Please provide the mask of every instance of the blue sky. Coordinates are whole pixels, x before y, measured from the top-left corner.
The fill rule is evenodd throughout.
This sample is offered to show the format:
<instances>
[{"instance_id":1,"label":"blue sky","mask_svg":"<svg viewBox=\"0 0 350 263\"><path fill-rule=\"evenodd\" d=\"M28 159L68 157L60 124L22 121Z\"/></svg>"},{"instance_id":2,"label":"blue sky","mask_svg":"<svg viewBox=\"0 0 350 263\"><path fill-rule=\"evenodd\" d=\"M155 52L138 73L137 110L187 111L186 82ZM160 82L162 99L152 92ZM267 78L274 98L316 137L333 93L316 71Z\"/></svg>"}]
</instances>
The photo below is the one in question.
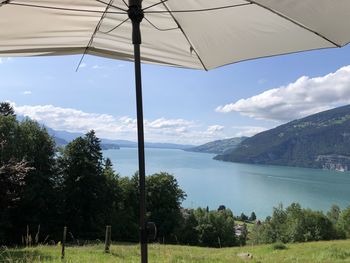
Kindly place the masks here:
<instances>
[{"instance_id":1,"label":"blue sky","mask_svg":"<svg viewBox=\"0 0 350 263\"><path fill-rule=\"evenodd\" d=\"M213 140L245 135L250 136L263 130L271 128L296 118L320 111L349 103L350 98L350 56L350 45L340 49L331 49L306 52L243 62L222 67L208 72L151 65L142 65L146 141L199 144ZM0 96L2 101L9 101L14 104L17 113L28 116L55 129L76 132L85 132L90 129L95 129L100 137L115 139L123 139L136 140L134 72L132 63L90 56L85 57L78 72L74 72L81 56L60 56L62 57L0 58Z\"/></svg>"}]
</instances>

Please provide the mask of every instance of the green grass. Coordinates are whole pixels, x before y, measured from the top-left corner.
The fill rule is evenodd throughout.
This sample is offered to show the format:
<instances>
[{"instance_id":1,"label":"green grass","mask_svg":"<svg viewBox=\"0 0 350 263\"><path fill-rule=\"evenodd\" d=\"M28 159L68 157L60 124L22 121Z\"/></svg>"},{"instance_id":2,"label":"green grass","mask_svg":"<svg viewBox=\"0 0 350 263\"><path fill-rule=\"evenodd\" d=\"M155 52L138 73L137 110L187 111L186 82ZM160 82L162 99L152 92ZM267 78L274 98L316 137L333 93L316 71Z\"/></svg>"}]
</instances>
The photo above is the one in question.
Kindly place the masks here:
<instances>
[{"instance_id":1,"label":"green grass","mask_svg":"<svg viewBox=\"0 0 350 263\"><path fill-rule=\"evenodd\" d=\"M338 241L316 242L295 244L288 244L284 250L274 249L274 245L248 246L242 247L217 249L185 246L153 244L149 246L149 262L170 263L200 263L253 262L270 262L274 263L285 262L296 262L300 263L321 262L327 263L350 262L350 240ZM66 259L61 262L60 255L60 246L41 246L32 248L12 249L6 249L0 250L0 262L15 263L64 262L90 263L94 262L103 263L122 262L124 263L139 262L139 246L134 244L116 244L111 247L111 253L107 254L103 253L103 245L98 245L66 248ZM236 255L240 253L251 253L254 259L241 259Z\"/></svg>"}]
</instances>

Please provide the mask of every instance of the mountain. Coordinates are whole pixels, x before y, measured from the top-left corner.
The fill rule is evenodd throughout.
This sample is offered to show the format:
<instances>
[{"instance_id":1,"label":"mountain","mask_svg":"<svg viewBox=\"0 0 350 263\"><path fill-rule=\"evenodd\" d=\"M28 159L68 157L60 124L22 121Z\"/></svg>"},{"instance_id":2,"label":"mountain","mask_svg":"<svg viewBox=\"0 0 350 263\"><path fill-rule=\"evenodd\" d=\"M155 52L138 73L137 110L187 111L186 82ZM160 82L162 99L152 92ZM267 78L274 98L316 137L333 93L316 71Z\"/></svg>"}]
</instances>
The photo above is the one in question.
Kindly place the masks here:
<instances>
[{"instance_id":1,"label":"mountain","mask_svg":"<svg viewBox=\"0 0 350 263\"><path fill-rule=\"evenodd\" d=\"M85 135L82 133L74 133L72 132L55 130L49 127L45 126L48 132L55 140L58 146L63 146L67 144L76 138ZM112 149L118 149L121 147L131 148L135 148L138 146L137 142L130 141L126 140L114 140L101 138L101 146L103 150ZM195 146L193 145L174 144L170 143L151 143L145 142L145 148L153 148L176 149L186 149Z\"/></svg>"},{"instance_id":2,"label":"mountain","mask_svg":"<svg viewBox=\"0 0 350 263\"><path fill-rule=\"evenodd\" d=\"M77 137L84 136L84 134L82 133L77 133L65 131L59 130L55 130L45 125L45 127L50 135L54 137L54 138L58 138L62 139L68 143L69 142L77 138Z\"/></svg>"},{"instance_id":3,"label":"mountain","mask_svg":"<svg viewBox=\"0 0 350 263\"><path fill-rule=\"evenodd\" d=\"M195 146L193 145L182 144L166 143L154 143L146 142L145 145L146 148L156 148L173 149L177 149L184 150Z\"/></svg>"},{"instance_id":4,"label":"mountain","mask_svg":"<svg viewBox=\"0 0 350 263\"><path fill-rule=\"evenodd\" d=\"M68 143L67 141L63 139L58 137L52 136L57 146L64 146L68 144Z\"/></svg>"},{"instance_id":5,"label":"mountain","mask_svg":"<svg viewBox=\"0 0 350 263\"><path fill-rule=\"evenodd\" d=\"M116 144L107 144L101 143L101 149L104 150L116 149L120 149L120 146Z\"/></svg>"},{"instance_id":6,"label":"mountain","mask_svg":"<svg viewBox=\"0 0 350 263\"><path fill-rule=\"evenodd\" d=\"M223 154L227 153L235 149L241 142L247 138L248 137L236 137L234 138L226 139L213 141L202 145L186 149L185 150L185 151L196 152L208 153Z\"/></svg>"},{"instance_id":7,"label":"mountain","mask_svg":"<svg viewBox=\"0 0 350 263\"><path fill-rule=\"evenodd\" d=\"M345 106L322 112L297 120L288 123L258 134L243 141L236 149L229 153L217 155L215 159L224 161L261 164L281 165L328 169L334 170L345 171L350 170L350 105Z\"/></svg>"},{"instance_id":8,"label":"mountain","mask_svg":"<svg viewBox=\"0 0 350 263\"><path fill-rule=\"evenodd\" d=\"M183 150L189 148L194 147L194 145L179 144L167 143L157 143L145 142L145 147L148 148L155 148L174 149L179 149ZM126 140L117 140L105 139L101 139L101 142L107 144L116 144L120 146L120 147L129 148L134 148L138 147L138 146L137 142L130 141Z\"/></svg>"},{"instance_id":9,"label":"mountain","mask_svg":"<svg viewBox=\"0 0 350 263\"><path fill-rule=\"evenodd\" d=\"M53 137L55 141L57 146L65 146L70 142L78 137L84 136L84 133L72 132L65 131L61 130L56 130L48 126L44 125L49 135ZM138 143L133 141L125 140L115 140L109 139L101 138L101 147L103 150L114 149L120 149L120 147L131 148L138 148ZM167 143L145 142L145 148L152 148L175 149L180 149L182 150L194 147L194 145L181 144ZM30 117L26 117L21 115L17 115L16 117L20 122Z\"/></svg>"}]
</instances>

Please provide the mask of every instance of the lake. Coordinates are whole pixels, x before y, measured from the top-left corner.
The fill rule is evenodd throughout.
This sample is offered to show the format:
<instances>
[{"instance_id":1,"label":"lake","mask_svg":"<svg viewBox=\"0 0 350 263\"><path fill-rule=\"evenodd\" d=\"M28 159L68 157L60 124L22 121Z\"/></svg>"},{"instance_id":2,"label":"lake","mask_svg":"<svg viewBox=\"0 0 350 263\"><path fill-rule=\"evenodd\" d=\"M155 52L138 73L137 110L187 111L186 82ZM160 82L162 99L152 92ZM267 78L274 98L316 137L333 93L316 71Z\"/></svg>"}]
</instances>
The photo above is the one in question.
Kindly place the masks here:
<instances>
[{"instance_id":1,"label":"lake","mask_svg":"<svg viewBox=\"0 0 350 263\"><path fill-rule=\"evenodd\" d=\"M146 156L146 174L151 174L163 171L173 174L177 179L181 188L186 192L187 197L182 205L187 208L208 207L215 210L220 205L224 205L232 210L235 215L239 215L243 212L249 215L254 210L258 217L264 219L267 215L271 215L273 207L281 203L286 206L293 202L299 202L302 206L318 210L328 211L332 204L338 204L342 209L350 205L350 173L345 173L313 169L276 166L242 164L217 161L212 159L214 154L187 152L180 150L147 148L145 152ZM115 170L122 176L131 176L138 170L137 149L133 148L122 148L118 150L109 150L103 151L104 157L108 157L112 160Z\"/></svg>"}]
</instances>

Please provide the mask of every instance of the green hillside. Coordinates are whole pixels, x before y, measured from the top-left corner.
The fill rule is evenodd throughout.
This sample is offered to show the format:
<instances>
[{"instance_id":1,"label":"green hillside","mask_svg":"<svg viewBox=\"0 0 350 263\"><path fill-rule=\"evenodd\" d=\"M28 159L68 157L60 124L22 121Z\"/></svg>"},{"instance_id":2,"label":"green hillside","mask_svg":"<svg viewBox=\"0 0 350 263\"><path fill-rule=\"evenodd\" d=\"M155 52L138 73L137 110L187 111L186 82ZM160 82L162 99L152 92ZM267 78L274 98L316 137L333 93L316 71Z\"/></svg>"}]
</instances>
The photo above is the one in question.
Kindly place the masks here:
<instances>
[{"instance_id":1,"label":"green hillside","mask_svg":"<svg viewBox=\"0 0 350 263\"><path fill-rule=\"evenodd\" d=\"M247 138L248 137L236 137L234 138L226 139L213 141L199 146L187 149L185 149L185 151L198 152L208 153L223 154L231 151L237 147L243 140Z\"/></svg>"},{"instance_id":2,"label":"green hillside","mask_svg":"<svg viewBox=\"0 0 350 263\"><path fill-rule=\"evenodd\" d=\"M346 171L350 169L350 105L341 107L319 113L297 120L288 123L258 134L243 141L235 150L230 153L216 156L215 159L225 161L262 164L282 165L306 167Z\"/></svg>"}]
</instances>

